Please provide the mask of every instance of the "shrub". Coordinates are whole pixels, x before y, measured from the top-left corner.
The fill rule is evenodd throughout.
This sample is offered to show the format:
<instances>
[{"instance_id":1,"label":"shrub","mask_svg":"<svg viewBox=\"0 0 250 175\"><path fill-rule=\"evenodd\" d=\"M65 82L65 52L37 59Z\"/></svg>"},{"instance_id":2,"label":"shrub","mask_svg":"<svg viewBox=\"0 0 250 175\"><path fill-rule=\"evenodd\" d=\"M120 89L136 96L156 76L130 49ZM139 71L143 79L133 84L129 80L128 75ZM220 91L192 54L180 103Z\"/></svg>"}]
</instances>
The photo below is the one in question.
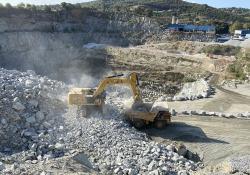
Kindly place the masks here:
<instances>
[{"instance_id":1,"label":"shrub","mask_svg":"<svg viewBox=\"0 0 250 175\"><path fill-rule=\"evenodd\" d=\"M246 61L250 61L250 50L249 49L245 49L241 51L237 56L238 59L241 59Z\"/></svg>"},{"instance_id":2,"label":"shrub","mask_svg":"<svg viewBox=\"0 0 250 175\"><path fill-rule=\"evenodd\" d=\"M230 46L226 45L210 45L208 46L204 48L203 48L201 52L208 54L218 55L229 56L237 56L240 52L241 48L239 47Z\"/></svg>"},{"instance_id":3,"label":"shrub","mask_svg":"<svg viewBox=\"0 0 250 175\"><path fill-rule=\"evenodd\" d=\"M245 80L247 78L245 73L244 72L242 64L238 63L235 63L228 66L228 72L235 74L235 77L238 79Z\"/></svg>"}]
</instances>

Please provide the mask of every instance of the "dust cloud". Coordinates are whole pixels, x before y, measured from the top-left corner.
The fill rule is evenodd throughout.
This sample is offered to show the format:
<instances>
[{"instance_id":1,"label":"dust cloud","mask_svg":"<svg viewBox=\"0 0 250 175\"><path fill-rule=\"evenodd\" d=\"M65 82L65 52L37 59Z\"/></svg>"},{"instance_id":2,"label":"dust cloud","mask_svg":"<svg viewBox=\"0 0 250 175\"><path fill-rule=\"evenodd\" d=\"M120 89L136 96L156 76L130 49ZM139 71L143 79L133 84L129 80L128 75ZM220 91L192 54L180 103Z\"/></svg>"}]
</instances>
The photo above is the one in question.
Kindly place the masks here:
<instances>
[{"instance_id":1,"label":"dust cloud","mask_svg":"<svg viewBox=\"0 0 250 175\"><path fill-rule=\"evenodd\" d=\"M7 69L15 69L21 71L34 70L38 75L47 76L52 79L62 81L67 84L71 84L78 87L91 87L96 86L101 77L107 74L108 69L106 56L107 54L105 49L89 49L83 48L83 41L78 41L79 35L66 35L62 34L58 35L41 33L23 33L21 34L10 34L6 37L1 36L0 66Z\"/></svg>"}]
</instances>

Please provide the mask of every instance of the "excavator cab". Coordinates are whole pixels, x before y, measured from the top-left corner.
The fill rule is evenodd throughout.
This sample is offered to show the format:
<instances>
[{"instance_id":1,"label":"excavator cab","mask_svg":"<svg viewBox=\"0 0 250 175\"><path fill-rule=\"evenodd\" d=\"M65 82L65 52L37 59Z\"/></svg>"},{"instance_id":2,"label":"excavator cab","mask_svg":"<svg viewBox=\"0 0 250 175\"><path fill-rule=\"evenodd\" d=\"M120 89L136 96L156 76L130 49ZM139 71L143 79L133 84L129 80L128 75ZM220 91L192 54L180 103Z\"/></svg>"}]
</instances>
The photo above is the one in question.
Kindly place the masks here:
<instances>
[{"instance_id":1,"label":"excavator cab","mask_svg":"<svg viewBox=\"0 0 250 175\"><path fill-rule=\"evenodd\" d=\"M94 105L99 106L103 104L105 100L106 94L105 96L105 92L101 93L97 98L93 98L94 92L97 90L94 88L75 88L71 89L68 95L68 104L71 105L81 106L84 105Z\"/></svg>"}]
</instances>

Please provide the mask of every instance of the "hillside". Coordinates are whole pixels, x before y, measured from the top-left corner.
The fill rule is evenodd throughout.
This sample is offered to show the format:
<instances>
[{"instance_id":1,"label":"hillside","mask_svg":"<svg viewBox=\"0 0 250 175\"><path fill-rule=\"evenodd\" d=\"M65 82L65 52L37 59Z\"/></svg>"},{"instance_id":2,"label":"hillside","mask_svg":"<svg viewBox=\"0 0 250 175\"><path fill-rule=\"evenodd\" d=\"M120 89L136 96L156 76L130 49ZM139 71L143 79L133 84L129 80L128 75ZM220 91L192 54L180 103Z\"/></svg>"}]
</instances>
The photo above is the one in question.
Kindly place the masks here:
<instances>
[{"instance_id":1,"label":"hillside","mask_svg":"<svg viewBox=\"0 0 250 175\"><path fill-rule=\"evenodd\" d=\"M166 25L170 23L173 15L179 18L180 23L188 23L202 25L212 24L216 26L217 33L228 33L231 25L236 22L250 25L250 9L238 8L222 8L220 9L211 7L205 4L200 4L192 3L181 0L97 0L95 1L75 4L65 3L49 6L46 5L42 6L36 6L28 4L20 4L16 7L6 6L5 7L0 5L0 12L1 16L11 16L11 14L28 14L29 17L35 17L42 13L46 16L53 16L49 19L62 21L66 18L76 20L83 19L90 14L98 18L104 18L108 20L117 21L121 20L133 25L136 24L137 18L147 18L147 20L158 23L157 25L164 29Z\"/></svg>"},{"instance_id":2,"label":"hillside","mask_svg":"<svg viewBox=\"0 0 250 175\"><path fill-rule=\"evenodd\" d=\"M156 20L160 25L165 26L166 24L171 22L171 18L173 15L179 18L180 22L184 23L207 24L212 24L217 26L218 33L228 32L229 24L235 22L239 22L250 23L250 9L234 8L222 8L220 9L211 7L205 4L200 4L192 3L181 0L119 0L100 0L81 4L84 6L108 11L119 12L119 13L124 11L136 14L136 15L147 16L152 18Z\"/></svg>"}]
</instances>

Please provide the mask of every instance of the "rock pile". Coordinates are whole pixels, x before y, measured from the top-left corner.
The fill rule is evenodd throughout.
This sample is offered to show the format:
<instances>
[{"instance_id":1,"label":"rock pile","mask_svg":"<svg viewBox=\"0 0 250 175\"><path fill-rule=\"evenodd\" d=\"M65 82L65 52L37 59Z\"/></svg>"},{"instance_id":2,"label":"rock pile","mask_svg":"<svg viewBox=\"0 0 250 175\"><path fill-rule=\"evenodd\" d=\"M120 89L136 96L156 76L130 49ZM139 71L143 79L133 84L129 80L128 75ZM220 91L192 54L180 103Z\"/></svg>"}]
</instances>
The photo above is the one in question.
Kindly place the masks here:
<instances>
[{"instance_id":1,"label":"rock pile","mask_svg":"<svg viewBox=\"0 0 250 175\"><path fill-rule=\"evenodd\" d=\"M250 156L248 155L236 155L238 156L233 156L228 158L221 163L220 163L213 167L208 167L204 169L197 172L197 174L208 175L226 175L235 174L239 175L248 174L250 173Z\"/></svg>"},{"instance_id":2,"label":"rock pile","mask_svg":"<svg viewBox=\"0 0 250 175\"><path fill-rule=\"evenodd\" d=\"M115 119L91 118L85 120L79 119L79 120L68 117L72 126L68 135L66 142L70 149L77 149L83 150L87 155L94 169L102 174L175 174L183 172L192 172L197 169L198 165L192 161L187 159L175 152L175 147L172 145L165 146L151 141L145 133L140 132L126 123L120 120Z\"/></svg>"},{"instance_id":3,"label":"rock pile","mask_svg":"<svg viewBox=\"0 0 250 175\"><path fill-rule=\"evenodd\" d=\"M246 119L250 119L250 112L234 113L233 112L231 113L215 112L199 110L195 110L187 111L186 110L182 111L176 111L173 109L170 110L172 115L175 116L176 114L180 115L184 115L199 116L207 117L205 116L215 117L219 117L233 119L231 118Z\"/></svg>"},{"instance_id":4,"label":"rock pile","mask_svg":"<svg viewBox=\"0 0 250 175\"><path fill-rule=\"evenodd\" d=\"M63 83L51 80L46 77L42 77L35 74L33 71L23 72L0 69L0 139L0 152L13 153L17 151L32 149L39 149L42 155L44 153L43 148L39 148L39 138L63 120L60 115L66 107L60 102L58 94L61 94L65 87Z\"/></svg>"},{"instance_id":5,"label":"rock pile","mask_svg":"<svg viewBox=\"0 0 250 175\"><path fill-rule=\"evenodd\" d=\"M52 171L42 166L51 161L55 163L49 167L64 167L70 163L61 160L71 157L85 164L93 171L103 174L181 174L187 174L194 171L199 167L199 163L196 163L183 157L184 149L182 151L178 150L172 145L165 146L152 141L148 138L146 134L139 131L120 119L121 112L120 106L112 108L115 104L120 105L121 101L117 103L113 100L107 100L110 113L104 116L98 114L85 118L79 118L75 110L70 109L65 113L66 106L58 99L58 95L62 94L66 87L63 83L51 80L45 77L38 76L32 71L27 72L9 71L4 69L0 69L1 97L1 111L0 115L1 121L1 138L5 138L0 141L1 148L0 159L0 173L9 174L19 174L23 172L27 173L46 174ZM113 96L120 101L119 96L116 91ZM71 168L70 172L79 173ZM127 92L122 95L127 96Z\"/></svg>"},{"instance_id":6,"label":"rock pile","mask_svg":"<svg viewBox=\"0 0 250 175\"><path fill-rule=\"evenodd\" d=\"M188 83L184 84L184 85L180 93L175 96L174 96L173 100L177 101L190 100L194 100L202 98L206 98L210 96L211 94L211 90L212 90L208 83L203 79L200 80L192 83Z\"/></svg>"},{"instance_id":7,"label":"rock pile","mask_svg":"<svg viewBox=\"0 0 250 175\"><path fill-rule=\"evenodd\" d=\"M179 87L176 85L172 85L161 83L147 82L143 82L143 83L140 88L141 88L141 92L144 100L148 102L156 101L158 99L167 96L172 96L170 95L175 94L179 91Z\"/></svg>"}]
</instances>

